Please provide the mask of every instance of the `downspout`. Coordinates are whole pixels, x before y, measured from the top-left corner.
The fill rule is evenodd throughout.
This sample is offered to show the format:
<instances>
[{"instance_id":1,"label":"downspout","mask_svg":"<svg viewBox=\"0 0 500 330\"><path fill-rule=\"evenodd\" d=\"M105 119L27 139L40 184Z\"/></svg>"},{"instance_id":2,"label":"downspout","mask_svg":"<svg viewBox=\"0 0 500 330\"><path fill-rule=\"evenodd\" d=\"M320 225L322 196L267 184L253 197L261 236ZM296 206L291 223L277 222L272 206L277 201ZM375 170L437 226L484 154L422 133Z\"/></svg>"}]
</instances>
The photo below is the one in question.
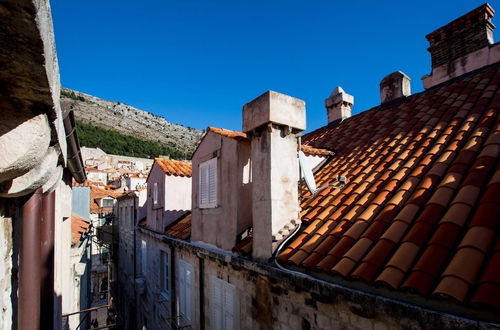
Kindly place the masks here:
<instances>
[{"instance_id":1,"label":"downspout","mask_svg":"<svg viewBox=\"0 0 500 330\"><path fill-rule=\"evenodd\" d=\"M133 317L135 321L134 328L138 328L137 326L138 322L137 307L138 309L137 302L137 292L136 288L137 268L136 258L137 250L136 234L137 230L137 220L136 197L134 197L134 218L133 249L134 249L133 258L134 270L133 274L134 298L134 313L137 314Z\"/></svg>"},{"instance_id":2,"label":"downspout","mask_svg":"<svg viewBox=\"0 0 500 330\"><path fill-rule=\"evenodd\" d=\"M74 114L72 110L63 111L63 121L64 127L66 134L68 153L67 166L73 177L78 183L83 183L86 179L86 174L84 169L82 155L81 157L80 147L77 135Z\"/></svg>"},{"instance_id":3,"label":"downspout","mask_svg":"<svg viewBox=\"0 0 500 330\"><path fill-rule=\"evenodd\" d=\"M41 329L50 329L54 328L54 244L55 218L55 191L54 191L42 196L42 215L40 223L41 227L40 232L41 246L40 250L41 270L41 301L45 302L41 306Z\"/></svg>"},{"instance_id":4,"label":"downspout","mask_svg":"<svg viewBox=\"0 0 500 330\"><path fill-rule=\"evenodd\" d=\"M200 309L200 329L203 330L205 329L205 317L204 312L205 314L204 301L204 259L201 257L199 257L199 289Z\"/></svg>"},{"instance_id":5,"label":"downspout","mask_svg":"<svg viewBox=\"0 0 500 330\"><path fill-rule=\"evenodd\" d=\"M175 257L175 247L171 245L171 267L173 276L171 278L172 297L171 302L171 316L176 325L177 323L177 319L178 313L176 309L176 280L175 282L176 274L176 269L175 264L176 266Z\"/></svg>"},{"instance_id":6,"label":"downspout","mask_svg":"<svg viewBox=\"0 0 500 330\"><path fill-rule=\"evenodd\" d=\"M38 188L30 197L22 207L21 232L21 242L19 262L19 293L18 330L36 330L40 329L40 303L41 291L40 242L40 217L42 210L42 189Z\"/></svg>"}]
</instances>

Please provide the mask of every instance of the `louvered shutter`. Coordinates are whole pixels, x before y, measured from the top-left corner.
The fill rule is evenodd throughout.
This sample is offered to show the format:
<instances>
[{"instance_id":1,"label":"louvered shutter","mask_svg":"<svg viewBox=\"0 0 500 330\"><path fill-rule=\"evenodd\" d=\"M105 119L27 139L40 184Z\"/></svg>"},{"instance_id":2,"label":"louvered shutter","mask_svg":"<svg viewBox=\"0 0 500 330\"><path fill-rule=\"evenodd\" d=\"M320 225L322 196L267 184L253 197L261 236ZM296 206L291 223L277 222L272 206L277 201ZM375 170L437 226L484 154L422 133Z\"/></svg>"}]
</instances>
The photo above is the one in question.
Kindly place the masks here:
<instances>
[{"instance_id":1,"label":"louvered shutter","mask_svg":"<svg viewBox=\"0 0 500 330\"><path fill-rule=\"evenodd\" d=\"M208 187L207 183L208 175L208 167L206 163L201 163L199 169L199 202L200 206L205 206L208 202Z\"/></svg>"},{"instance_id":2,"label":"louvered shutter","mask_svg":"<svg viewBox=\"0 0 500 330\"><path fill-rule=\"evenodd\" d=\"M217 158L213 158L209 160L204 162L199 165L199 206L203 208L213 208L217 206Z\"/></svg>"},{"instance_id":3,"label":"louvered shutter","mask_svg":"<svg viewBox=\"0 0 500 330\"><path fill-rule=\"evenodd\" d=\"M217 159L215 158L210 161L208 168L209 173L208 174L208 183L209 199L208 203L212 206L215 207L217 202Z\"/></svg>"},{"instance_id":4,"label":"louvered shutter","mask_svg":"<svg viewBox=\"0 0 500 330\"><path fill-rule=\"evenodd\" d=\"M179 309L181 314L185 316L186 308L186 300L185 296L186 292L185 279L185 269L184 262L180 261L179 262Z\"/></svg>"},{"instance_id":5,"label":"louvered shutter","mask_svg":"<svg viewBox=\"0 0 500 330\"><path fill-rule=\"evenodd\" d=\"M222 312L223 300L223 292L222 281L214 277L212 279L212 319L213 324L212 329L222 329L222 316L223 310Z\"/></svg>"},{"instance_id":6,"label":"louvered shutter","mask_svg":"<svg viewBox=\"0 0 500 330\"><path fill-rule=\"evenodd\" d=\"M186 264L185 271L185 306L186 304L185 315L186 319L190 321L192 320L192 275L193 269L192 271L192 266L188 264Z\"/></svg>"},{"instance_id":7,"label":"louvered shutter","mask_svg":"<svg viewBox=\"0 0 500 330\"><path fill-rule=\"evenodd\" d=\"M235 317L234 313L235 309L235 287L229 283L223 282L223 287L224 309L223 313L224 321L224 330L230 330L235 329Z\"/></svg>"}]
</instances>

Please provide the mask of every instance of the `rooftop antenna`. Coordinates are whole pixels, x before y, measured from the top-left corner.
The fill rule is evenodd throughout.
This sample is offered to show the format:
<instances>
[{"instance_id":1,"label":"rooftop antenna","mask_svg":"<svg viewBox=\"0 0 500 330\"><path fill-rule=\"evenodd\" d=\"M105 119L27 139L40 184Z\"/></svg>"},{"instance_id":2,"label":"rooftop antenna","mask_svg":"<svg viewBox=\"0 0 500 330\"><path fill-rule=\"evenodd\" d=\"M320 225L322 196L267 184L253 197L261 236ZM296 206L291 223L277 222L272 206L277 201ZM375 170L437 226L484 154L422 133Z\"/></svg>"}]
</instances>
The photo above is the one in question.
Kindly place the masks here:
<instances>
[{"instance_id":1,"label":"rooftop antenna","mask_svg":"<svg viewBox=\"0 0 500 330\"><path fill-rule=\"evenodd\" d=\"M301 170L301 174L306 184L312 195L316 192L317 188L312 170L308 161L307 160L306 156L300 149L299 154L299 162Z\"/></svg>"}]
</instances>

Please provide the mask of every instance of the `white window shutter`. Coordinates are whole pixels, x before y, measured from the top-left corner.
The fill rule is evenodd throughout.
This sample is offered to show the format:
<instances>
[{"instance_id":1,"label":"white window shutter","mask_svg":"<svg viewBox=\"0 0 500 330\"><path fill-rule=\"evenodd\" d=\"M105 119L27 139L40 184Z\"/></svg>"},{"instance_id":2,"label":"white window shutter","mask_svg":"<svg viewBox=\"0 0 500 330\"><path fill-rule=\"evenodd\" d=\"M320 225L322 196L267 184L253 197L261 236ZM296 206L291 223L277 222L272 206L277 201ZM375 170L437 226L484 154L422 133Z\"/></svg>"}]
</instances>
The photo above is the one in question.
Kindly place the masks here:
<instances>
[{"instance_id":1,"label":"white window shutter","mask_svg":"<svg viewBox=\"0 0 500 330\"><path fill-rule=\"evenodd\" d=\"M209 199L208 203L212 205L216 204L217 200L217 165L216 158L214 158L209 164L208 170L209 170L208 180L209 194Z\"/></svg>"},{"instance_id":2,"label":"white window shutter","mask_svg":"<svg viewBox=\"0 0 500 330\"><path fill-rule=\"evenodd\" d=\"M213 324L212 329L223 329L222 321L222 317L223 293L222 282L213 276L212 281L212 314Z\"/></svg>"},{"instance_id":3,"label":"white window shutter","mask_svg":"<svg viewBox=\"0 0 500 330\"><path fill-rule=\"evenodd\" d=\"M204 162L199 165L199 206L203 208L212 208L217 207L217 158L213 158L209 160Z\"/></svg>"},{"instance_id":4,"label":"white window shutter","mask_svg":"<svg viewBox=\"0 0 500 330\"><path fill-rule=\"evenodd\" d=\"M185 280L186 285L185 294L185 299L186 309L185 316L190 322L192 319L192 267L189 266L191 265L185 265L190 267L186 267Z\"/></svg>"},{"instance_id":5,"label":"white window shutter","mask_svg":"<svg viewBox=\"0 0 500 330\"><path fill-rule=\"evenodd\" d=\"M208 203L207 194L208 196L207 175L207 169L208 169L205 163L204 163L200 165L199 172L199 202L200 206L206 205Z\"/></svg>"},{"instance_id":6,"label":"white window shutter","mask_svg":"<svg viewBox=\"0 0 500 330\"><path fill-rule=\"evenodd\" d=\"M181 315L185 315L186 308L185 293L186 293L185 286L185 271L184 262L180 261L179 262L179 308Z\"/></svg>"},{"instance_id":7,"label":"white window shutter","mask_svg":"<svg viewBox=\"0 0 500 330\"><path fill-rule=\"evenodd\" d=\"M235 305L234 297L235 291L235 287L228 283L224 283L223 297L224 299L224 330L235 329L235 319L234 315Z\"/></svg>"}]
</instances>

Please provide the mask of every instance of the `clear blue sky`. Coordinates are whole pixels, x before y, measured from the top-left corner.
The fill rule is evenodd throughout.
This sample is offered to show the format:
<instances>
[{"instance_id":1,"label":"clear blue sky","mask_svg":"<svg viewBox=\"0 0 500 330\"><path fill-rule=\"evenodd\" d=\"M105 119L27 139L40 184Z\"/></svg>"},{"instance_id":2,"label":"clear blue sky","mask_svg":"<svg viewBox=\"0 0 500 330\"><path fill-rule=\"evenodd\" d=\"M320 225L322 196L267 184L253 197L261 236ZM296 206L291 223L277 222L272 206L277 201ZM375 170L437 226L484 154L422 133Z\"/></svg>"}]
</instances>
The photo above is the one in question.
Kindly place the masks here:
<instances>
[{"instance_id":1,"label":"clear blue sky","mask_svg":"<svg viewBox=\"0 0 500 330\"><path fill-rule=\"evenodd\" d=\"M169 121L201 129L211 125L241 131L241 110L243 105L270 89L306 100L308 131L327 124L324 100L338 84L355 97L354 114L379 104L379 82L385 75L400 69L412 78L412 92L422 91L421 77L431 71L426 34L484 3L476 0L420 1L389 0L342 1L326 0L309 1L281 0L277 1L157 0L51 0L62 85L106 99L122 102L165 117ZM488 2L500 11L500 0Z\"/></svg>"}]
</instances>

